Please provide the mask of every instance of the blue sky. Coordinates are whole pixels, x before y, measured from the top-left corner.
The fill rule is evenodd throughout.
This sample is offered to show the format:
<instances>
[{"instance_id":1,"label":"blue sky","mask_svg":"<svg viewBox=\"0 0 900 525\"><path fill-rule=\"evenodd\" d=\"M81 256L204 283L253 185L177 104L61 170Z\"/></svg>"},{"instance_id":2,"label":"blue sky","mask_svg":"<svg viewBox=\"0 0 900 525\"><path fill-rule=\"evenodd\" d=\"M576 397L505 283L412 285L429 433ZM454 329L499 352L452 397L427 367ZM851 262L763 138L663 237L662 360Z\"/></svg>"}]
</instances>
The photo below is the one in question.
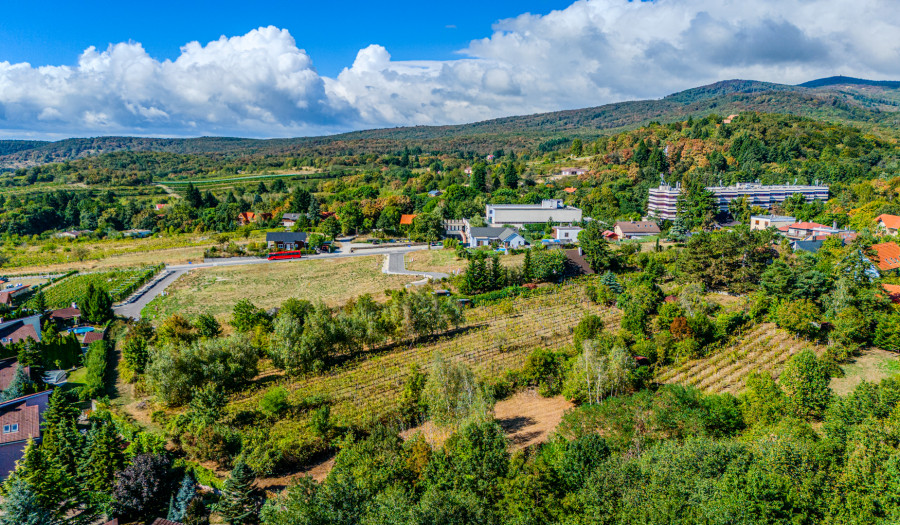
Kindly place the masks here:
<instances>
[{"instance_id":1,"label":"blue sky","mask_svg":"<svg viewBox=\"0 0 900 525\"><path fill-rule=\"evenodd\" d=\"M242 35L258 27L272 25L289 30L299 46L312 56L314 65L321 74L333 76L352 63L358 51L372 43L385 46L396 60L432 59L444 60L458 57L457 51L466 47L469 41L490 35L493 22L527 12L542 14L567 7L571 2L563 0L517 0L430 2L405 0L392 2L278 1L255 2L227 0L216 2L202 2L161 0L152 2L104 1L92 2L54 1L46 2L24 1L4 2L0 31L0 61L30 62L33 66L75 64L80 53L90 45L104 50L110 43L139 41L151 56L160 59L175 59L184 43L195 40L205 43L221 36Z\"/></svg>"},{"instance_id":2,"label":"blue sky","mask_svg":"<svg viewBox=\"0 0 900 525\"><path fill-rule=\"evenodd\" d=\"M0 138L57 138L100 135L189 136L214 135L269 137L315 135L381 127L454 124L507 116L596 106L617 101L654 98L721 80L740 78L793 84L838 74L883 80L900 79L900 13L894 0L659 0L638 3L627 0L399 2L163 2L4 2L0 26Z\"/></svg>"}]
</instances>

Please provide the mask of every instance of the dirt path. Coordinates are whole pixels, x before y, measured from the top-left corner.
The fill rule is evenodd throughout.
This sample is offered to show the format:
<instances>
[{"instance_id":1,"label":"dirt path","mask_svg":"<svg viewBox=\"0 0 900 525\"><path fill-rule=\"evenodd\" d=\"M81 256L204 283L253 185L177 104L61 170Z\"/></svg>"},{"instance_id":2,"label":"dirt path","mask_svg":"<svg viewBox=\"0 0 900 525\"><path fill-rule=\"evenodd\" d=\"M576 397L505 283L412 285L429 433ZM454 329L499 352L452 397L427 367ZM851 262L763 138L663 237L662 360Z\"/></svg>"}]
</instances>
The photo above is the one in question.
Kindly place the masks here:
<instances>
[{"instance_id":1,"label":"dirt path","mask_svg":"<svg viewBox=\"0 0 900 525\"><path fill-rule=\"evenodd\" d=\"M514 394L511 398L496 403L494 409L495 418L510 440L512 449L517 450L546 441L559 424L565 411L573 407L572 403L559 396L548 398L541 397L534 389ZM432 447L440 447L452 433L451 429L439 427L428 421L421 425L401 432L401 437L406 439L420 432Z\"/></svg>"}]
</instances>

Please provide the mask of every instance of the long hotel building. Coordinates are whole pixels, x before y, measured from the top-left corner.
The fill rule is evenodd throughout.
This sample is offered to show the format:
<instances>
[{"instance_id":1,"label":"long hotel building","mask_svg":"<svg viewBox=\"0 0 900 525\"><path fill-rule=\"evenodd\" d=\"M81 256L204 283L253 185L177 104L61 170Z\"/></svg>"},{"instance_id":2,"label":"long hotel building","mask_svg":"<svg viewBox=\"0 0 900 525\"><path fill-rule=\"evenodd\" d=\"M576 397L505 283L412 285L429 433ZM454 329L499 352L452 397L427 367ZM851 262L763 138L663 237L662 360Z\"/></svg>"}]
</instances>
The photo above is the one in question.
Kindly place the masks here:
<instances>
[{"instance_id":1,"label":"long hotel building","mask_svg":"<svg viewBox=\"0 0 900 525\"><path fill-rule=\"evenodd\" d=\"M793 195L798 193L804 195L808 203L817 199L824 201L829 198L829 186L813 185L764 185L756 183L739 183L732 186L714 186L705 188L714 194L719 210L726 211L731 200L746 196L750 206L757 206L768 209L774 204L782 202ZM680 184L673 186L666 184L662 184L657 188L649 189L648 218L675 220L677 213L677 200L681 191Z\"/></svg>"}]
</instances>

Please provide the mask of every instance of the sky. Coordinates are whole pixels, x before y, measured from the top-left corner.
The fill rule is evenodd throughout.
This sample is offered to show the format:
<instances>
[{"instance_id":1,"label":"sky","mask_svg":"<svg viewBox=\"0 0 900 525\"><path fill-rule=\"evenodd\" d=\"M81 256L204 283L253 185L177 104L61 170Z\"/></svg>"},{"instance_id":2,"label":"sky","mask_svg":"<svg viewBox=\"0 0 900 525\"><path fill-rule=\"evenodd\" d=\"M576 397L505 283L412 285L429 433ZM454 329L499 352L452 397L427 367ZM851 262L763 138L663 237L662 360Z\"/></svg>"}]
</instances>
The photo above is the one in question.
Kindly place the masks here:
<instances>
[{"instance_id":1,"label":"sky","mask_svg":"<svg viewBox=\"0 0 900 525\"><path fill-rule=\"evenodd\" d=\"M891 0L666 0L631 2L625 0L441 2L305 2L198 2L51 2L6 2L0 24L0 138L56 138L105 135L286 137L324 134L381 127L464 123L504 116L594 106L626 100L653 98L716 81L737 78L793 83L839 74L882 80L900 79L900 12Z\"/></svg>"}]
</instances>

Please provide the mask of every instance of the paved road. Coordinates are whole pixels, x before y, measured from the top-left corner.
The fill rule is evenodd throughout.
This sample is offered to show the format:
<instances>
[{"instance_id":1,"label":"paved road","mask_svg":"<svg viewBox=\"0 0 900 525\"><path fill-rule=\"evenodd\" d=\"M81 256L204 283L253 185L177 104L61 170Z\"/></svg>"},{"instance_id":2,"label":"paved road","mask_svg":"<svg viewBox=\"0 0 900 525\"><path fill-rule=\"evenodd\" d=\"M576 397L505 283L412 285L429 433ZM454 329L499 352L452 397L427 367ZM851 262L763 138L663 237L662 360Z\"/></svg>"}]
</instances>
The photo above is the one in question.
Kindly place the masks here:
<instances>
[{"instance_id":1,"label":"paved road","mask_svg":"<svg viewBox=\"0 0 900 525\"><path fill-rule=\"evenodd\" d=\"M140 312L150 301L159 295L180 276L193 269L229 266L237 266L259 264L302 264L304 260L319 259L331 259L351 257L359 257L375 255L388 255L385 261L392 261L396 256L399 266L391 266L400 270L396 272L385 271L385 273L395 273L409 275L421 275L426 276L424 280L414 284L423 284L427 282L427 276L432 276L437 279L448 276L439 272L431 272L427 273L407 271L404 267L403 254L428 248L426 246L400 247L389 247L358 251L353 253L342 252L329 254L310 255L298 260L274 261L253 257L230 258L194 264L178 265L168 265L164 271L168 271L172 273L157 283L132 302L113 307L115 314L128 318L140 319Z\"/></svg>"},{"instance_id":2,"label":"paved road","mask_svg":"<svg viewBox=\"0 0 900 525\"><path fill-rule=\"evenodd\" d=\"M405 269L405 255L408 251L396 253L390 253L386 255L382 273L388 274L407 275L422 276L424 279L409 284L411 285L419 285L426 284L432 279L436 280L448 277L448 274L440 272L419 272Z\"/></svg>"}]
</instances>

